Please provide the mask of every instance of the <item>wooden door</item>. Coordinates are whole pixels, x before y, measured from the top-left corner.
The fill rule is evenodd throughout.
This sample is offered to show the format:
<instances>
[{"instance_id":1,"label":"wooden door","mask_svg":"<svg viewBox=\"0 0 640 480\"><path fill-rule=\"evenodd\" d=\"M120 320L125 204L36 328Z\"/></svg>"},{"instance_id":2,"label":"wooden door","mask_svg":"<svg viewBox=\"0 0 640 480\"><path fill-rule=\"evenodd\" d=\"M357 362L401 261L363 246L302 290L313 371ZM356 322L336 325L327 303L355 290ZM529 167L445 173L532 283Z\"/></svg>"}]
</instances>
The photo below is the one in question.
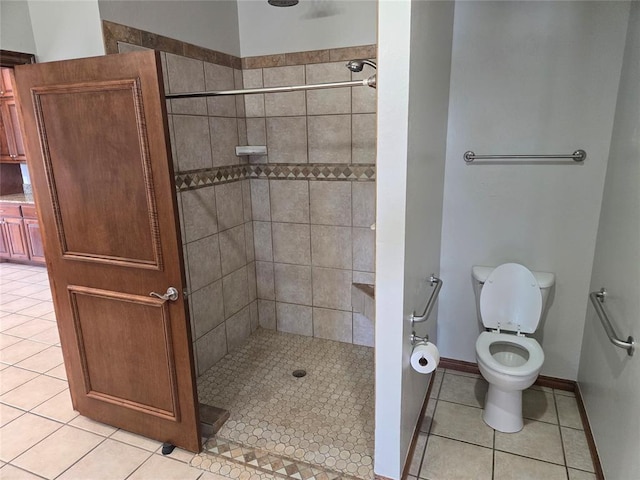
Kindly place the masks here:
<instances>
[{"instance_id":1,"label":"wooden door","mask_svg":"<svg viewBox=\"0 0 640 480\"><path fill-rule=\"evenodd\" d=\"M15 67L17 94L25 129L25 141L67 373L74 407L84 416L197 452L200 448L198 413L190 329L183 294L185 283L164 96L159 57L153 51L22 66ZM170 286L176 288L176 300L156 298L149 293L165 294Z\"/></svg>"}]
</instances>

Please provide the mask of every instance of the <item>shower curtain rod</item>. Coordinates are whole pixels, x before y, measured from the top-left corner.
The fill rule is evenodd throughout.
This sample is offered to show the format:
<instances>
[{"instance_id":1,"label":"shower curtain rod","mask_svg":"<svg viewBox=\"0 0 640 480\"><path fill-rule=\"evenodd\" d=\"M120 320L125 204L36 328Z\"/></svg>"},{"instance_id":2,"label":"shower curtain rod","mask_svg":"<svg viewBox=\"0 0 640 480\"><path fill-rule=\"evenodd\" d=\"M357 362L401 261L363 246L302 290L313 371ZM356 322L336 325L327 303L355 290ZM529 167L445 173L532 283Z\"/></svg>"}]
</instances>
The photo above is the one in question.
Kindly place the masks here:
<instances>
[{"instance_id":1,"label":"shower curtain rod","mask_svg":"<svg viewBox=\"0 0 640 480\"><path fill-rule=\"evenodd\" d=\"M376 76L373 75L368 78L363 80L348 81L329 83L293 86L271 87L231 90L194 92L188 93L176 93L166 94L165 97L170 99L189 98L194 98L214 96L239 95L250 94L273 93L324 89L357 86L368 86L372 88L376 88Z\"/></svg>"}]
</instances>

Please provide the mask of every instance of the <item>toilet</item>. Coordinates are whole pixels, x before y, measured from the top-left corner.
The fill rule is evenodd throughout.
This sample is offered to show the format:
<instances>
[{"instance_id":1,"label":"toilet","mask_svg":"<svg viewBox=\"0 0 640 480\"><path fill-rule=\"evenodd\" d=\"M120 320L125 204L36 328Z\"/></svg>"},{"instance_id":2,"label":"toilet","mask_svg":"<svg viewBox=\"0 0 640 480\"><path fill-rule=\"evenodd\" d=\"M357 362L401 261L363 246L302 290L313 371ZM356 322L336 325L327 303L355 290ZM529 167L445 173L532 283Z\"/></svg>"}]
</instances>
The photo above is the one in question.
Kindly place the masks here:
<instances>
[{"instance_id":1,"label":"toilet","mask_svg":"<svg viewBox=\"0 0 640 480\"><path fill-rule=\"evenodd\" d=\"M488 330L481 333L476 342L476 357L481 374L489 384L483 415L484 422L498 431L508 433L518 432L523 428L522 405L522 391L534 383L544 362L544 353L539 343L526 335L536 331L555 277L552 273L532 272L522 265L515 263L507 263L497 267L473 266L472 271L477 305L483 325Z\"/></svg>"}]
</instances>

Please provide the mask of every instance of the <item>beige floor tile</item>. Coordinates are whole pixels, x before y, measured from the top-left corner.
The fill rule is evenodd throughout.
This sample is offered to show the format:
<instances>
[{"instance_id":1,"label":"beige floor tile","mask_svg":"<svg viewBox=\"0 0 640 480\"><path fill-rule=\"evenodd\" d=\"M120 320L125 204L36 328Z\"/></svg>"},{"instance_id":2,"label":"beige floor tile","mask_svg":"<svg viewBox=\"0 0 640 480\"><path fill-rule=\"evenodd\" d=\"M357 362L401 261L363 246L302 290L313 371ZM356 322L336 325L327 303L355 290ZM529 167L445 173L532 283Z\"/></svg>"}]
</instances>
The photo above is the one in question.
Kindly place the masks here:
<instances>
[{"instance_id":1,"label":"beige floor tile","mask_svg":"<svg viewBox=\"0 0 640 480\"><path fill-rule=\"evenodd\" d=\"M34 336L30 337L30 340L45 343L49 345L55 345L60 343L58 328L54 323L52 327Z\"/></svg>"},{"instance_id":2,"label":"beige floor tile","mask_svg":"<svg viewBox=\"0 0 640 480\"><path fill-rule=\"evenodd\" d=\"M8 464L0 469L0 477L4 480L41 480L41 477L39 477L9 464Z\"/></svg>"},{"instance_id":3,"label":"beige floor tile","mask_svg":"<svg viewBox=\"0 0 640 480\"><path fill-rule=\"evenodd\" d=\"M64 364L62 364L46 372L46 375L61 379L66 381L67 379L66 370Z\"/></svg>"},{"instance_id":4,"label":"beige floor tile","mask_svg":"<svg viewBox=\"0 0 640 480\"><path fill-rule=\"evenodd\" d=\"M444 371L439 369L435 371L433 385L430 394L430 398L438 398L440 391L444 375Z\"/></svg>"},{"instance_id":5,"label":"beige floor tile","mask_svg":"<svg viewBox=\"0 0 640 480\"><path fill-rule=\"evenodd\" d=\"M418 475L420 471L420 467L426 446L427 442L427 434L420 433L418 437L411 461L409 469L409 473L412 475Z\"/></svg>"},{"instance_id":6,"label":"beige floor tile","mask_svg":"<svg viewBox=\"0 0 640 480\"><path fill-rule=\"evenodd\" d=\"M430 436L428 442L419 477L431 480L463 480L473 479L478 480L491 479L492 471L493 453L491 449L452 440L436 436Z\"/></svg>"},{"instance_id":7,"label":"beige floor tile","mask_svg":"<svg viewBox=\"0 0 640 480\"><path fill-rule=\"evenodd\" d=\"M559 427L556 425L525 419L524 427L520 432L514 433L504 433L496 431L495 442L495 449L540 460L558 464L564 464L564 460L560 435Z\"/></svg>"},{"instance_id":8,"label":"beige floor tile","mask_svg":"<svg viewBox=\"0 0 640 480\"><path fill-rule=\"evenodd\" d=\"M528 389L523 392L522 401L523 417L544 422L557 424L558 422L553 393L534 389Z\"/></svg>"},{"instance_id":9,"label":"beige floor tile","mask_svg":"<svg viewBox=\"0 0 640 480\"><path fill-rule=\"evenodd\" d=\"M150 452L128 445L113 440L107 439L58 478L61 480L120 480L124 479L149 458Z\"/></svg>"},{"instance_id":10,"label":"beige floor tile","mask_svg":"<svg viewBox=\"0 0 640 480\"><path fill-rule=\"evenodd\" d=\"M569 480L597 480L595 473L585 472L585 471L568 468Z\"/></svg>"},{"instance_id":11,"label":"beige floor tile","mask_svg":"<svg viewBox=\"0 0 640 480\"><path fill-rule=\"evenodd\" d=\"M5 331L13 328L26 322L33 320L33 318L28 316L14 313L2 312L4 315L0 319L0 331L4 332Z\"/></svg>"},{"instance_id":12,"label":"beige floor tile","mask_svg":"<svg viewBox=\"0 0 640 480\"><path fill-rule=\"evenodd\" d=\"M594 472L593 464L588 446L587 440L584 431L565 427L561 427L562 435L562 442L563 442L567 466L586 471Z\"/></svg>"},{"instance_id":13,"label":"beige floor tile","mask_svg":"<svg viewBox=\"0 0 640 480\"><path fill-rule=\"evenodd\" d=\"M438 401L430 433L487 447L493 447L493 429L484 423L482 416L482 409L454 403L438 400Z\"/></svg>"},{"instance_id":14,"label":"beige floor tile","mask_svg":"<svg viewBox=\"0 0 640 480\"><path fill-rule=\"evenodd\" d=\"M67 382L58 379L42 375L40 375L7 393L0 396L0 401L25 410L30 410L56 395L67 388Z\"/></svg>"},{"instance_id":15,"label":"beige floor tile","mask_svg":"<svg viewBox=\"0 0 640 480\"><path fill-rule=\"evenodd\" d=\"M572 397L560 395L556 395L556 402L560 424L560 425L578 429L583 429L583 426L578 407L575 397Z\"/></svg>"},{"instance_id":16,"label":"beige floor tile","mask_svg":"<svg viewBox=\"0 0 640 480\"><path fill-rule=\"evenodd\" d=\"M18 313L35 317L43 317L48 314L54 311L53 302L51 301L40 301L40 303L18 311ZM28 296L24 298L29 298Z\"/></svg>"},{"instance_id":17,"label":"beige floor tile","mask_svg":"<svg viewBox=\"0 0 640 480\"><path fill-rule=\"evenodd\" d=\"M52 479L59 475L103 441L103 437L68 426L64 426L12 461L14 465L41 476Z\"/></svg>"},{"instance_id":18,"label":"beige floor tile","mask_svg":"<svg viewBox=\"0 0 640 480\"><path fill-rule=\"evenodd\" d=\"M575 397L575 392L571 391L556 389L554 389L553 392L557 395L573 397Z\"/></svg>"},{"instance_id":19,"label":"beige floor tile","mask_svg":"<svg viewBox=\"0 0 640 480\"><path fill-rule=\"evenodd\" d=\"M7 462L11 460L19 455L62 426L62 424L28 413L25 414L4 426L0 430L0 437L4 439L11 439L11 442L4 441L0 442L0 460Z\"/></svg>"},{"instance_id":20,"label":"beige floor tile","mask_svg":"<svg viewBox=\"0 0 640 480\"><path fill-rule=\"evenodd\" d=\"M0 372L0 395L1 395L31 380L37 376L37 373L11 366L9 366L1 371Z\"/></svg>"},{"instance_id":21,"label":"beige floor tile","mask_svg":"<svg viewBox=\"0 0 640 480\"><path fill-rule=\"evenodd\" d=\"M139 435L123 430L118 430L110 436L110 438L136 447L141 448L150 452L154 452L161 448L161 442Z\"/></svg>"},{"instance_id":22,"label":"beige floor tile","mask_svg":"<svg viewBox=\"0 0 640 480\"><path fill-rule=\"evenodd\" d=\"M440 391L439 400L445 400L451 402L483 408L486 394L488 388L488 384L483 378L466 376L447 373L444 377Z\"/></svg>"},{"instance_id":23,"label":"beige floor tile","mask_svg":"<svg viewBox=\"0 0 640 480\"><path fill-rule=\"evenodd\" d=\"M87 431L101 435L106 437L111 435L116 432L117 428L98 422L83 416L79 415L73 420L69 424Z\"/></svg>"},{"instance_id":24,"label":"beige floor tile","mask_svg":"<svg viewBox=\"0 0 640 480\"><path fill-rule=\"evenodd\" d=\"M68 388L30 411L34 413L63 423L67 423L79 415L73 408Z\"/></svg>"},{"instance_id":25,"label":"beige floor tile","mask_svg":"<svg viewBox=\"0 0 640 480\"><path fill-rule=\"evenodd\" d=\"M481 378L481 375L479 374L466 372L452 369L446 369L444 373L448 374L471 377L476 378Z\"/></svg>"},{"instance_id":26,"label":"beige floor tile","mask_svg":"<svg viewBox=\"0 0 640 480\"><path fill-rule=\"evenodd\" d=\"M4 348L8 347L22 340L22 338L9 335L2 333L0 333L0 350Z\"/></svg>"},{"instance_id":27,"label":"beige floor tile","mask_svg":"<svg viewBox=\"0 0 640 480\"><path fill-rule=\"evenodd\" d=\"M502 452L496 450L494 460L494 480L567 480L567 474L565 466L545 462Z\"/></svg>"},{"instance_id":28,"label":"beige floor tile","mask_svg":"<svg viewBox=\"0 0 640 480\"><path fill-rule=\"evenodd\" d=\"M159 478L166 480L195 480L202 474L201 470L189 466L181 462L157 455L152 455L146 462L129 477L129 480L145 480Z\"/></svg>"},{"instance_id":29,"label":"beige floor tile","mask_svg":"<svg viewBox=\"0 0 640 480\"><path fill-rule=\"evenodd\" d=\"M40 318L43 319L56 322L56 318L55 311L52 311L43 315L40 315Z\"/></svg>"},{"instance_id":30,"label":"beige floor tile","mask_svg":"<svg viewBox=\"0 0 640 480\"><path fill-rule=\"evenodd\" d=\"M175 448L171 454L166 457L185 463L190 463L196 454L180 448ZM161 455L162 446L160 446L155 453Z\"/></svg>"},{"instance_id":31,"label":"beige floor tile","mask_svg":"<svg viewBox=\"0 0 640 480\"><path fill-rule=\"evenodd\" d=\"M26 412L4 404L0 404L0 427L5 425L14 420Z\"/></svg>"},{"instance_id":32,"label":"beige floor tile","mask_svg":"<svg viewBox=\"0 0 640 480\"><path fill-rule=\"evenodd\" d=\"M19 299L23 297L23 295L16 294L14 290L12 293L0 292L0 304L8 303Z\"/></svg>"},{"instance_id":33,"label":"beige floor tile","mask_svg":"<svg viewBox=\"0 0 640 480\"><path fill-rule=\"evenodd\" d=\"M56 346L52 346L16 364L18 367L42 373L46 372L59 365L63 364L63 360L61 348Z\"/></svg>"},{"instance_id":34,"label":"beige floor tile","mask_svg":"<svg viewBox=\"0 0 640 480\"><path fill-rule=\"evenodd\" d=\"M12 335L15 337L28 338L33 336L50 328L55 326L48 320L41 320L37 317L22 324L4 331L8 335Z\"/></svg>"},{"instance_id":35,"label":"beige floor tile","mask_svg":"<svg viewBox=\"0 0 640 480\"><path fill-rule=\"evenodd\" d=\"M552 388L535 384L528 388L532 389L539 390L551 393L553 393L554 390Z\"/></svg>"},{"instance_id":36,"label":"beige floor tile","mask_svg":"<svg viewBox=\"0 0 640 480\"><path fill-rule=\"evenodd\" d=\"M31 296L38 293L45 291L49 291L48 288L41 285L28 283L30 284L22 285L18 288L14 289L13 288L11 293L14 295L25 296Z\"/></svg>"},{"instance_id":37,"label":"beige floor tile","mask_svg":"<svg viewBox=\"0 0 640 480\"><path fill-rule=\"evenodd\" d=\"M45 344L28 340L24 340L5 348L0 351L0 362L8 364L15 364L49 347Z\"/></svg>"},{"instance_id":38,"label":"beige floor tile","mask_svg":"<svg viewBox=\"0 0 640 480\"><path fill-rule=\"evenodd\" d=\"M22 297L16 300L2 304L0 308L3 311L16 313L26 309L31 308L43 302L41 300L34 299L27 297ZM29 315L24 313L20 313L23 315Z\"/></svg>"},{"instance_id":39,"label":"beige floor tile","mask_svg":"<svg viewBox=\"0 0 640 480\"><path fill-rule=\"evenodd\" d=\"M429 433L431 428L434 415L437 403L436 398L431 398L428 403L423 416L420 427L420 432Z\"/></svg>"}]
</instances>

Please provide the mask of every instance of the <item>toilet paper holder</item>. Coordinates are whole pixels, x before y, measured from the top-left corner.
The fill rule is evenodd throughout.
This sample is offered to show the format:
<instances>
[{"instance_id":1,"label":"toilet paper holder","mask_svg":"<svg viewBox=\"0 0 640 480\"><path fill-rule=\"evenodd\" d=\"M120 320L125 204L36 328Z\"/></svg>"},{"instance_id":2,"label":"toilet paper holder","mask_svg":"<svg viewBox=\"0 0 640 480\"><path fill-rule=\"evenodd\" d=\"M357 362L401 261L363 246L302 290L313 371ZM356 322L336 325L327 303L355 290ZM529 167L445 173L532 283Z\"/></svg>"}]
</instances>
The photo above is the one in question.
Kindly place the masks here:
<instances>
[{"instance_id":1,"label":"toilet paper holder","mask_svg":"<svg viewBox=\"0 0 640 480\"><path fill-rule=\"evenodd\" d=\"M410 336L411 345L414 346L421 344L427 344L429 341L429 336L427 335L423 337L421 336L416 335L415 331L413 331Z\"/></svg>"}]
</instances>

